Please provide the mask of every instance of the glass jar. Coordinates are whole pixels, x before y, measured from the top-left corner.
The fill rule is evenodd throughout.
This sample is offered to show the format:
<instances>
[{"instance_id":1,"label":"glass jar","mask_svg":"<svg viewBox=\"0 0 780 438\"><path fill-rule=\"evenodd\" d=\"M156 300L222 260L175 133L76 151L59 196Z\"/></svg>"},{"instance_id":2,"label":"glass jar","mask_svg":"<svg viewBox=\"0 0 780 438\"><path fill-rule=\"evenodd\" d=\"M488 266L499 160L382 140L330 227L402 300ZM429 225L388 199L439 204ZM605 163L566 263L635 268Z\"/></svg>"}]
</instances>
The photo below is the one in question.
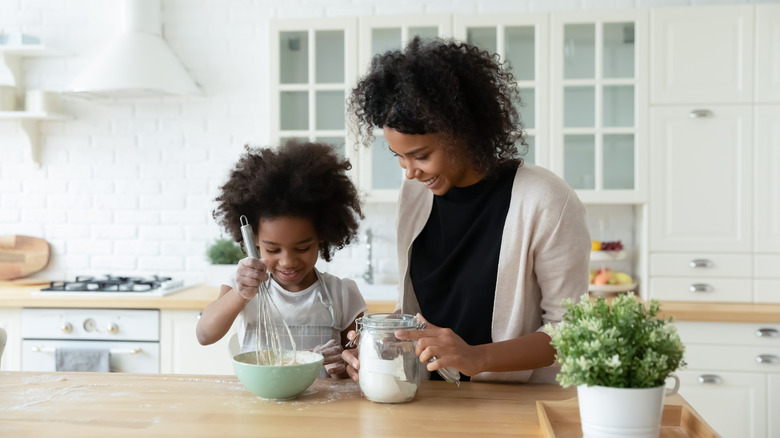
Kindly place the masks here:
<instances>
[{"instance_id":1,"label":"glass jar","mask_svg":"<svg viewBox=\"0 0 780 438\"><path fill-rule=\"evenodd\" d=\"M414 315L391 313L365 315L357 320L356 325L359 338L358 355L360 364L359 373L359 381L361 392L366 399L379 403L402 403L410 401L414 398L419 385L421 364L415 352L416 340L400 340L395 335L396 330L418 330L418 321Z\"/></svg>"}]
</instances>

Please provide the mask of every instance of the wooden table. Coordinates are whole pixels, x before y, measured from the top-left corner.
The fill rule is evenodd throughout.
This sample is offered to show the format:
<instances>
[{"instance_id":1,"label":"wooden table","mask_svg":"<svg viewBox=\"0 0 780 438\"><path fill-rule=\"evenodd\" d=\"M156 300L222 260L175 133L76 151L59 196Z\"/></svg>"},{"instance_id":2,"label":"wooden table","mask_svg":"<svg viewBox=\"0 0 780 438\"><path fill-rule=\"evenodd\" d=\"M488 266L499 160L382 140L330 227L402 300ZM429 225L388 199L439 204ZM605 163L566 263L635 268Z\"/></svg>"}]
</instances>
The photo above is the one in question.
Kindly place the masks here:
<instances>
[{"instance_id":1,"label":"wooden table","mask_svg":"<svg viewBox=\"0 0 780 438\"><path fill-rule=\"evenodd\" d=\"M441 381L424 381L412 402L404 404L377 404L361 398L358 384L350 380L319 379L299 398L289 401L274 401L261 399L248 392L234 376L83 373L0 372L0 437L91 437L262 437L421 437L490 436L541 437L536 404L537 400L562 400L574 397L577 390L556 385L491 384L463 382L460 387ZM667 404L688 404L678 395L667 398Z\"/></svg>"}]
</instances>

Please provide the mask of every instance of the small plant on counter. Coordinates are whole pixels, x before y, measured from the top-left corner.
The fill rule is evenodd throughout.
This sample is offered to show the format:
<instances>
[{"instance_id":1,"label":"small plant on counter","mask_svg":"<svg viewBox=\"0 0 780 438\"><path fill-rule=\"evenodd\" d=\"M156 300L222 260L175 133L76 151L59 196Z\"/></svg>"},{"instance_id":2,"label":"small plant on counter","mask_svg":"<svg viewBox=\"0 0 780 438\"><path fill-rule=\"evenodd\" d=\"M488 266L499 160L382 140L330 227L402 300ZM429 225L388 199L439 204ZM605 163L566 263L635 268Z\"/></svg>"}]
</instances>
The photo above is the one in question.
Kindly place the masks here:
<instances>
[{"instance_id":1,"label":"small plant on counter","mask_svg":"<svg viewBox=\"0 0 780 438\"><path fill-rule=\"evenodd\" d=\"M237 243L229 239L219 238L207 249L206 255L211 264L218 265L236 265L241 259L245 257L243 251Z\"/></svg>"},{"instance_id":2,"label":"small plant on counter","mask_svg":"<svg viewBox=\"0 0 780 438\"><path fill-rule=\"evenodd\" d=\"M552 345L557 349L556 360L562 365L557 379L564 388L575 385L600 386L619 388L652 388L663 384L672 372L686 365L683 359L684 348L671 318L667 320L655 318L660 309L659 303L653 299L647 307L635 298L633 293L618 296L609 305L603 297L593 302L586 293L576 305L568 298L561 303L567 310L561 323L555 326L547 325L547 330L552 336Z\"/></svg>"}]
</instances>

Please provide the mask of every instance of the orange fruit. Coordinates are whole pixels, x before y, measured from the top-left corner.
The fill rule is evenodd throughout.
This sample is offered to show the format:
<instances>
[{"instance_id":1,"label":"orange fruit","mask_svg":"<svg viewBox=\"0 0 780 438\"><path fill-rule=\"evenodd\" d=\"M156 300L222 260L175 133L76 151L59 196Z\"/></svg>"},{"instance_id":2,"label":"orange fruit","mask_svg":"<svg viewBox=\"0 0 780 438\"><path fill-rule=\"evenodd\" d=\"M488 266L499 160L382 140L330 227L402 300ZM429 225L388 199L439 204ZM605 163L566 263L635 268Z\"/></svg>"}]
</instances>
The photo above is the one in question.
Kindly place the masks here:
<instances>
[{"instance_id":1,"label":"orange fruit","mask_svg":"<svg viewBox=\"0 0 780 438\"><path fill-rule=\"evenodd\" d=\"M591 251L600 251L602 247L602 246L601 242L596 240L592 240L592 246Z\"/></svg>"}]
</instances>

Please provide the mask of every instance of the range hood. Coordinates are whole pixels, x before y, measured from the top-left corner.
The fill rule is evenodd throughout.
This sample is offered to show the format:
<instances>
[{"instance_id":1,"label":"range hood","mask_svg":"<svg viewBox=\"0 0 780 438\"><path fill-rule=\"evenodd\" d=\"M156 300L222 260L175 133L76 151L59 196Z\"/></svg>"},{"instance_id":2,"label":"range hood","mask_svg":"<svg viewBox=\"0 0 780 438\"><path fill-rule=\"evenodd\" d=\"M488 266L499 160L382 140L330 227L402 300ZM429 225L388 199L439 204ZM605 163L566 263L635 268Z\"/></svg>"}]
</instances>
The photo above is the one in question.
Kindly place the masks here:
<instances>
[{"instance_id":1,"label":"range hood","mask_svg":"<svg viewBox=\"0 0 780 438\"><path fill-rule=\"evenodd\" d=\"M118 35L97 55L92 64L73 81L66 91L69 95L93 99L129 99L155 97L170 95L202 95L201 90L162 37L161 8L160 0L122 0L122 27Z\"/></svg>"}]
</instances>

